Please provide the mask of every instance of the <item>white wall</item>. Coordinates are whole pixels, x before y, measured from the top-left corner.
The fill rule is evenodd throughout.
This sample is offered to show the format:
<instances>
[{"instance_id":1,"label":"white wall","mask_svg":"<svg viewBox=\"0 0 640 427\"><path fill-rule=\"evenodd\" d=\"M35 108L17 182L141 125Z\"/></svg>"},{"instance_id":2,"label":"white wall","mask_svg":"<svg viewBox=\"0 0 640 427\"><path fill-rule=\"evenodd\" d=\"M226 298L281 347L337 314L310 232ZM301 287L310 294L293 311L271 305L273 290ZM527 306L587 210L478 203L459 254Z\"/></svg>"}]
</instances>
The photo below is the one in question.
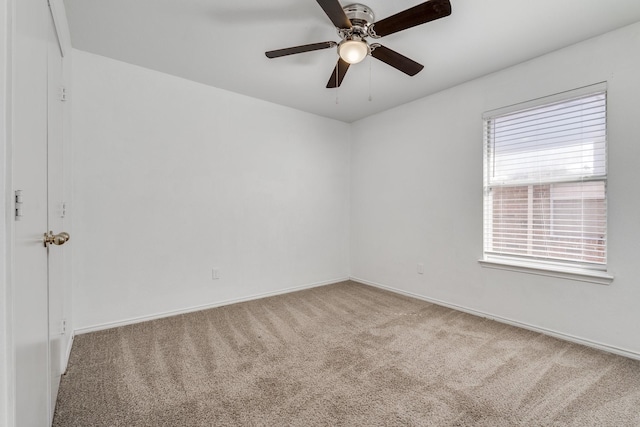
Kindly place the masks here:
<instances>
[{"instance_id":1,"label":"white wall","mask_svg":"<svg viewBox=\"0 0 640 427\"><path fill-rule=\"evenodd\" d=\"M335 281L348 277L349 167L349 125L239 95L84 52L73 51L73 98L74 232L73 238L74 288L74 326L80 329L279 291L294 287ZM213 267L220 269L220 280L211 280Z\"/></svg>"},{"instance_id":2,"label":"white wall","mask_svg":"<svg viewBox=\"0 0 640 427\"><path fill-rule=\"evenodd\" d=\"M640 299L640 201L637 185L640 181L640 54L640 23L601 36L360 121L353 124L351 187L351 275L357 279L528 324L640 354L640 311L637 306ZM609 179L608 186L609 205L608 232L609 270L616 278L610 286L483 268L477 262L482 256L482 112L587 85L608 80ZM421 261L425 264L425 275L417 274L415 265Z\"/></svg>"}]
</instances>

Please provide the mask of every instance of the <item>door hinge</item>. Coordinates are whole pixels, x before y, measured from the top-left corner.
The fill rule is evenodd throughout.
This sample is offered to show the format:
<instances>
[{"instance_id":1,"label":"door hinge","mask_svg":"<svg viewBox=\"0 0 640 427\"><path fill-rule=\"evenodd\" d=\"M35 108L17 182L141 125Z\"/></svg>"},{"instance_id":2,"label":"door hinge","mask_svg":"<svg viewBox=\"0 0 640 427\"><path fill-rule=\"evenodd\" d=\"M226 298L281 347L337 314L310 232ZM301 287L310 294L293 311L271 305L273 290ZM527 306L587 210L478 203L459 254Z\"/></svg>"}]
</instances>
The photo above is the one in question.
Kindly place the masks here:
<instances>
[{"instance_id":1,"label":"door hinge","mask_svg":"<svg viewBox=\"0 0 640 427\"><path fill-rule=\"evenodd\" d=\"M15 219L16 221L20 221L22 219L23 215L23 194L22 190L15 190L14 196L15 206Z\"/></svg>"},{"instance_id":2,"label":"door hinge","mask_svg":"<svg viewBox=\"0 0 640 427\"><path fill-rule=\"evenodd\" d=\"M62 101L63 102L68 100L68 93L66 87L62 86L60 88L59 95L60 101Z\"/></svg>"},{"instance_id":3,"label":"door hinge","mask_svg":"<svg viewBox=\"0 0 640 427\"><path fill-rule=\"evenodd\" d=\"M67 323L66 319L62 319L61 324L61 335L67 334L66 333L67 329Z\"/></svg>"}]
</instances>

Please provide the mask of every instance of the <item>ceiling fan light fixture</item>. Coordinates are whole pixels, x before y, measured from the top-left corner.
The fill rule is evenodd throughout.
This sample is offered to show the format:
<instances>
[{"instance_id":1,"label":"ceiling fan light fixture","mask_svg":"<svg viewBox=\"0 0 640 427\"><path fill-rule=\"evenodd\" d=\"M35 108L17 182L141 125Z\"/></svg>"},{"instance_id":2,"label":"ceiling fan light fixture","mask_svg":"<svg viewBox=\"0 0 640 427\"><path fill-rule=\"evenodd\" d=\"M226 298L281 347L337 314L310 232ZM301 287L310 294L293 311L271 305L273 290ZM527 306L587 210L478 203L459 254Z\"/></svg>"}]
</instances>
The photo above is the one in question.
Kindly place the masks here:
<instances>
[{"instance_id":1,"label":"ceiling fan light fixture","mask_svg":"<svg viewBox=\"0 0 640 427\"><path fill-rule=\"evenodd\" d=\"M352 39L350 40L345 40L340 43L338 47L338 53L341 58L346 62L350 64L356 64L362 61L370 52L370 48L368 44L362 40L358 40Z\"/></svg>"},{"instance_id":2,"label":"ceiling fan light fixture","mask_svg":"<svg viewBox=\"0 0 640 427\"><path fill-rule=\"evenodd\" d=\"M376 39L451 15L451 7L450 0L427 0L422 3L399 12L382 20L376 21L374 13L368 6L358 3L342 6L340 0L316 0L334 26L341 40L339 43L328 41L269 51L264 54L269 58L276 58L289 55L337 47L339 58L331 76L326 86L329 89L339 87L350 65L360 63L369 55L410 76L414 76L422 70L424 66L397 52L378 43L370 44L365 40L369 37Z\"/></svg>"}]
</instances>

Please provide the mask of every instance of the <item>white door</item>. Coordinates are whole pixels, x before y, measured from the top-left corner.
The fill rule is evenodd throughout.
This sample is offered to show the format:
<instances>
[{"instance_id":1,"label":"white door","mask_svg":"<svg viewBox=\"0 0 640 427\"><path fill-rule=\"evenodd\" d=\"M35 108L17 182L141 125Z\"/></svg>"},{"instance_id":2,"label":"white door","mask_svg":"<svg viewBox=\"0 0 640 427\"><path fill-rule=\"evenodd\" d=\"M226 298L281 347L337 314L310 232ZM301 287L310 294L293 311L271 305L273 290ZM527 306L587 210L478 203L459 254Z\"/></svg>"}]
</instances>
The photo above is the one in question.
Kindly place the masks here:
<instances>
[{"instance_id":1,"label":"white door","mask_svg":"<svg viewBox=\"0 0 640 427\"><path fill-rule=\"evenodd\" d=\"M63 173L64 160L63 145L63 101L61 95L63 83L62 57L56 34L52 17L49 16L48 33L48 145L48 230L57 233L65 230L64 218L66 209L64 204ZM48 252L49 359L50 393L51 404L50 409L50 419L52 420L61 376L63 368L63 336L64 330L63 326L64 260L66 250L68 246L58 245L49 245Z\"/></svg>"},{"instance_id":2,"label":"white door","mask_svg":"<svg viewBox=\"0 0 640 427\"><path fill-rule=\"evenodd\" d=\"M36 0L14 1L14 20L12 92L13 188L22 192L21 216L14 224L14 240L12 269L13 331L15 378L15 416L16 426L45 426L49 424L48 324L47 251L43 244L43 234L47 229L47 37L48 8L46 1Z\"/></svg>"}]
</instances>

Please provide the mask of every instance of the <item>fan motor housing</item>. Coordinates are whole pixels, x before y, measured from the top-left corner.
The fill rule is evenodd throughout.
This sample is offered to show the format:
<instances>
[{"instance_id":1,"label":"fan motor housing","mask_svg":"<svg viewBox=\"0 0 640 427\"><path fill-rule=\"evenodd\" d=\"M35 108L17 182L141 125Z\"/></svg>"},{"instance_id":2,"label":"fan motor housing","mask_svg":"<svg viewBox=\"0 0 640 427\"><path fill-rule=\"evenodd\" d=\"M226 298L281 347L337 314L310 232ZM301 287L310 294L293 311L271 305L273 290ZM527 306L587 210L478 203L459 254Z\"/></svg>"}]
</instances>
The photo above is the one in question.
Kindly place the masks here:
<instances>
[{"instance_id":1,"label":"fan motor housing","mask_svg":"<svg viewBox=\"0 0 640 427\"><path fill-rule=\"evenodd\" d=\"M375 21L375 16L373 11L367 6L359 3L355 3L342 7L346 15L352 23L353 25L363 27L363 29L366 25L371 24Z\"/></svg>"}]
</instances>

